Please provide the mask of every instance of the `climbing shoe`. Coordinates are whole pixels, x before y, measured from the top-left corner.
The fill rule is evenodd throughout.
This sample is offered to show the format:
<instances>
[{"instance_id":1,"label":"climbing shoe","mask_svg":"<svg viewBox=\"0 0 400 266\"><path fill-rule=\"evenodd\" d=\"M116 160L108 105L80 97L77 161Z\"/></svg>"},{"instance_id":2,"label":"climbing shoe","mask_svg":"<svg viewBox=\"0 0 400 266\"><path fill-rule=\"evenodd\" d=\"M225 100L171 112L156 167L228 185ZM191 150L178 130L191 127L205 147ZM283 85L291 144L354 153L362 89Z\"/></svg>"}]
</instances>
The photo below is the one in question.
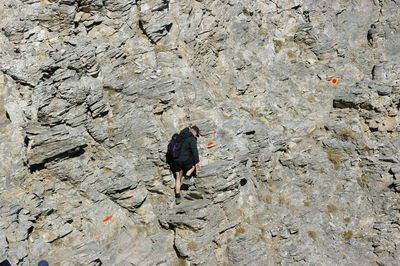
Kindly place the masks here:
<instances>
[{"instance_id":1,"label":"climbing shoe","mask_svg":"<svg viewBox=\"0 0 400 266\"><path fill-rule=\"evenodd\" d=\"M181 202L183 200L181 199L181 195L180 194L176 194L175 197L175 202L178 206Z\"/></svg>"}]
</instances>

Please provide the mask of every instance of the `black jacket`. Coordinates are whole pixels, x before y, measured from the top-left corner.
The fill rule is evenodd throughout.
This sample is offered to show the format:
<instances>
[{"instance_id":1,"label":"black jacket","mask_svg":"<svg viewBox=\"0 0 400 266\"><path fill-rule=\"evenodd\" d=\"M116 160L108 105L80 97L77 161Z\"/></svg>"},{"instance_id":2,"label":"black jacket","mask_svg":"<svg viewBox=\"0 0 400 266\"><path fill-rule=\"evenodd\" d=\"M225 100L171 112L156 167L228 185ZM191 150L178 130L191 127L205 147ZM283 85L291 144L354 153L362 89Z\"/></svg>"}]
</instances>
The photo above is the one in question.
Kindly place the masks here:
<instances>
[{"instance_id":1,"label":"black jacket","mask_svg":"<svg viewBox=\"0 0 400 266\"><path fill-rule=\"evenodd\" d=\"M197 140L190 131L189 128L184 128L180 133L180 134L183 139L180 150L179 155L179 157L175 160L181 162L186 162L190 160L192 160L194 164L200 163L199 162L199 156L197 146Z\"/></svg>"}]
</instances>

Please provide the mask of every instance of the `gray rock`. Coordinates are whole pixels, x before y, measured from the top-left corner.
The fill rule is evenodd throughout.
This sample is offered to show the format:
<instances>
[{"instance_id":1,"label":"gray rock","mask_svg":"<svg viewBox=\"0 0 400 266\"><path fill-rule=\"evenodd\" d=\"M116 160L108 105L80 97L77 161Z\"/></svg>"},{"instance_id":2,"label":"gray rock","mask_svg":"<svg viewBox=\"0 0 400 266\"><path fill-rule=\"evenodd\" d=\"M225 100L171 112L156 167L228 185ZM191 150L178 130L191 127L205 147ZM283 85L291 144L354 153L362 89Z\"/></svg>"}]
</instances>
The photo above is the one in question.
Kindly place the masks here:
<instances>
[{"instance_id":1,"label":"gray rock","mask_svg":"<svg viewBox=\"0 0 400 266\"><path fill-rule=\"evenodd\" d=\"M42 224L40 228L42 232L41 235L42 240L46 242L46 243L50 243L69 234L73 231L73 227L68 223L62 220L62 218L56 215L50 215L46 221Z\"/></svg>"},{"instance_id":2,"label":"gray rock","mask_svg":"<svg viewBox=\"0 0 400 266\"><path fill-rule=\"evenodd\" d=\"M139 22L144 32L149 38L153 43L157 43L162 38L169 32L173 24L168 14L170 3L169 1L155 0L144 0L139 2L140 18Z\"/></svg>"},{"instance_id":3,"label":"gray rock","mask_svg":"<svg viewBox=\"0 0 400 266\"><path fill-rule=\"evenodd\" d=\"M316 43L317 39L316 36L313 35L312 30L312 25L306 24L304 24L299 27L294 36L294 41L303 43L307 45L311 45Z\"/></svg>"},{"instance_id":4,"label":"gray rock","mask_svg":"<svg viewBox=\"0 0 400 266\"><path fill-rule=\"evenodd\" d=\"M396 180L390 185L396 192L400 192L400 180Z\"/></svg>"},{"instance_id":5,"label":"gray rock","mask_svg":"<svg viewBox=\"0 0 400 266\"><path fill-rule=\"evenodd\" d=\"M9 260L11 264L21 264L28 255L27 242L25 241L23 242L19 242L18 245L16 245L10 248L8 252Z\"/></svg>"},{"instance_id":6,"label":"gray rock","mask_svg":"<svg viewBox=\"0 0 400 266\"><path fill-rule=\"evenodd\" d=\"M81 152L82 148L86 146L86 141L81 135L80 131L71 129L71 130L64 126L57 126L49 130L37 126L33 126L27 129L29 143L28 154L29 163L31 166L48 162L59 158L73 156L77 153Z\"/></svg>"},{"instance_id":7,"label":"gray rock","mask_svg":"<svg viewBox=\"0 0 400 266\"><path fill-rule=\"evenodd\" d=\"M32 222L26 221L22 221L24 222L15 223L11 223L9 227L8 226L6 235L8 243L9 242L19 242L27 239L29 234L29 232L32 228Z\"/></svg>"},{"instance_id":8,"label":"gray rock","mask_svg":"<svg viewBox=\"0 0 400 266\"><path fill-rule=\"evenodd\" d=\"M29 246L29 253L34 255L37 258L45 258L51 249L51 244L45 242L43 239L39 238L34 240L33 244Z\"/></svg>"},{"instance_id":9,"label":"gray rock","mask_svg":"<svg viewBox=\"0 0 400 266\"><path fill-rule=\"evenodd\" d=\"M4 258L5 256L4 257L7 247L8 249L8 244L6 236L6 232L1 229L0 232L0 243L3 248L3 253L1 253L0 254L2 254Z\"/></svg>"},{"instance_id":10,"label":"gray rock","mask_svg":"<svg viewBox=\"0 0 400 266\"><path fill-rule=\"evenodd\" d=\"M391 94L392 90L392 87L390 86L385 85L381 84L373 84L369 85L370 88L376 91L379 95L384 96L382 95L387 95Z\"/></svg>"},{"instance_id":11,"label":"gray rock","mask_svg":"<svg viewBox=\"0 0 400 266\"><path fill-rule=\"evenodd\" d=\"M204 220L208 213L209 212L203 209L210 203L206 200L198 200L196 201L190 202L182 204L177 210L173 210L169 213L162 215L160 219L160 223L164 226L168 228L173 228L177 227L182 229L186 229L188 228L197 231L203 228L206 224Z\"/></svg>"},{"instance_id":12,"label":"gray rock","mask_svg":"<svg viewBox=\"0 0 400 266\"><path fill-rule=\"evenodd\" d=\"M116 195L115 194L111 195L112 198L116 200L117 203L123 207L133 211L136 208L140 207L143 203L148 195L148 190L143 186L141 186L133 190L128 190L123 192Z\"/></svg>"},{"instance_id":13,"label":"gray rock","mask_svg":"<svg viewBox=\"0 0 400 266\"><path fill-rule=\"evenodd\" d=\"M370 93L363 88L349 88L344 94L336 96L334 100L333 101L333 106L336 108L355 108L359 107L364 109L371 110L373 107L369 101L369 100L372 96L371 93Z\"/></svg>"},{"instance_id":14,"label":"gray rock","mask_svg":"<svg viewBox=\"0 0 400 266\"><path fill-rule=\"evenodd\" d=\"M258 265L267 265L271 262L267 256L267 250L263 247L263 243L258 241L248 234L245 234L230 243L228 247L228 256L229 260L235 265L247 265L251 264Z\"/></svg>"},{"instance_id":15,"label":"gray rock","mask_svg":"<svg viewBox=\"0 0 400 266\"><path fill-rule=\"evenodd\" d=\"M391 265L400 259L395 244L398 238L399 123L399 11L395 1L330 2L300 1L223 1L99 0L21 1L5 0L0 3L0 115L0 244L0 257L9 258L14 265L36 264L40 256L62 265L220 265L381 264ZM190 179L184 181L181 205L174 204L174 179L164 157L170 135L193 123L200 127L201 136L198 140L201 169Z\"/></svg>"}]
</instances>

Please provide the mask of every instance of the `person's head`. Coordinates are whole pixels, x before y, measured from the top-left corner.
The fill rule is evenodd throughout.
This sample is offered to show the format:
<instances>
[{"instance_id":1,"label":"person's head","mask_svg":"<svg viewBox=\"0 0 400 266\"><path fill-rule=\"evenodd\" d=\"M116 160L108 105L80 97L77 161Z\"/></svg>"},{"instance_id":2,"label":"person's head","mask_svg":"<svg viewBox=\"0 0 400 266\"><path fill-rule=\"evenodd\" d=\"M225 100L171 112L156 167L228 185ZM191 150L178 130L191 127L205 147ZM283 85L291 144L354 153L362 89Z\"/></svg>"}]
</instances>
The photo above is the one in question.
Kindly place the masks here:
<instances>
[{"instance_id":1,"label":"person's head","mask_svg":"<svg viewBox=\"0 0 400 266\"><path fill-rule=\"evenodd\" d=\"M200 136L200 132L199 128L195 125L191 126L189 128L190 132L194 135L192 136L198 137Z\"/></svg>"}]
</instances>

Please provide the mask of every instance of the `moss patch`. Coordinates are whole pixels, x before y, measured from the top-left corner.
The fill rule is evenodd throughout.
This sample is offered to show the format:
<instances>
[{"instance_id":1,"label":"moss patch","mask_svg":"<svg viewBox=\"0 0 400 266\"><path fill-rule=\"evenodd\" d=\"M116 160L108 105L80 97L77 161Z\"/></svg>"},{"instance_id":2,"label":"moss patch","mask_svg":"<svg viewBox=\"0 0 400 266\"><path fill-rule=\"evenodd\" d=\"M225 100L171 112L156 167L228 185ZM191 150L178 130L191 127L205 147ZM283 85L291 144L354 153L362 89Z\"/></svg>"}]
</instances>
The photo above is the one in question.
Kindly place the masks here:
<instances>
[{"instance_id":1,"label":"moss patch","mask_svg":"<svg viewBox=\"0 0 400 266\"><path fill-rule=\"evenodd\" d=\"M259 35L263 35L264 36L268 35L268 30L265 28L259 28L258 33Z\"/></svg>"},{"instance_id":2,"label":"moss patch","mask_svg":"<svg viewBox=\"0 0 400 266\"><path fill-rule=\"evenodd\" d=\"M246 231L244 227L238 227L240 228L236 228L235 236L237 236L244 233Z\"/></svg>"},{"instance_id":3,"label":"moss patch","mask_svg":"<svg viewBox=\"0 0 400 266\"><path fill-rule=\"evenodd\" d=\"M186 259L182 257L179 257L178 260L178 264L176 265L181 266L185 266L186 264Z\"/></svg>"},{"instance_id":4,"label":"moss patch","mask_svg":"<svg viewBox=\"0 0 400 266\"><path fill-rule=\"evenodd\" d=\"M265 200L267 203L272 203L272 195L268 194L270 195L266 195Z\"/></svg>"},{"instance_id":5,"label":"moss patch","mask_svg":"<svg viewBox=\"0 0 400 266\"><path fill-rule=\"evenodd\" d=\"M349 217L345 217L344 220L345 223L350 223L351 222L351 218Z\"/></svg>"},{"instance_id":6,"label":"moss patch","mask_svg":"<svg viewBox=\"0 0 400 266\"><path fill-rule=\"evenodd\" d=\"M336 170L340 169L341 163L341 161L340 161L344 154L336 152L332 149L328 149L327 152L328 159L333 163L334 167L335 171Z\"/></svg>"},{"instance_id":7,"label":"moss patch","mask_svg":"<svg viewBox=\"0 0 400 266\"><path fill-rule=\"evenodd\" d=\"M107 94L109 96L113 96L117 94L118 93L115 89L108 87L104 87L103 89Z\"/></svg>"},{"instance_id":8,"label":"moss patch","mask_svg":"<svg viewBox=\"0 0 400 266\"><path fill-rule=\"evenodd\" d=\"M275 52L278 52L282 49L284 42L283 40L273 40L274 45L275 49Z\"/></svg>"},{"instance_id":9,"label":"moss patch","mask_svg":"<svg viewBox=\"0 0 400 266\"><path fill-rule=\"evenodd\" d=\"M187 246L189 250L195 250L197 247L197 243L193 241L191 241L187 244L189 245Z\"/></svg>"},{"instance_id":10,"label":"moss patch","mask_svg":"<svg viewBox=\"0 0 400 266\"><path fill-rule=\"evenodd\" d=\"M166 52L170 50L171 49L167 46L163 45L156 45L154 48L154 52L158 53L161 52Z\"/></svg>"},{"instance_id":11,"label":"moss patch","mask_svg":"<svg viewBox=\"0 0 400 266\"><path fill-rule=\"evenodd\" d=\"M309 237L313 239L315 241L318 236L318 233L314 231L308 231L307 233Z\"/></svg>"},{"instance_id":12,"label":"moss patch","mask_svg":"<svg viewBox=\"0 0 400 266\"><path fill-rule=\"evenodd\" d=\"M336 213L339 211L339 207L338 209L335 205L331 204L328 204L327 207L327 212L330 213Z\"/></svg>"},{"instance_id":13,"label":"moss patch","mask_svg":"<svg viewBox=\"0 0 400 266\"><path fill-rule=\"evenodd\" d=\"M351 130L347 128L343 128L336 131L336 135L335 137L340 140L344 141L348 141L354 138L354 132Z\"/></svg>"},{"instance_id":14,"label":"moss patch","mask_svg":"<svg viewBox=\"0 0 400 266\"><path fill-rule=\"evenodd\" d=\"M350 230L346 231L344 231L343 234L343 238L345 241L349 241L352 237L353 236L353 232Z\"/></svg>"},{"instance_id":15,"label":"moss patch","mask_svg":"<svg viewBox=\"0 0 400 266\"><path fill-rule=\"evenodd\" d=\"M292 51L288 51L287 54L287 55L289 58L293 58L297 57L297 54L296 53Z\"/></svg>"},{"instance_id":16,"label":"moss patch","mask_svg":"<svg viewBox=\"0 0 400 266\"><path fill-rule=\"evenodd\" d=\"M363 174L359 177L357 177L357 183L362 187L367 187L368 185L368 176L367 176L364 174Z\"/></svg>"}]
</instances>

